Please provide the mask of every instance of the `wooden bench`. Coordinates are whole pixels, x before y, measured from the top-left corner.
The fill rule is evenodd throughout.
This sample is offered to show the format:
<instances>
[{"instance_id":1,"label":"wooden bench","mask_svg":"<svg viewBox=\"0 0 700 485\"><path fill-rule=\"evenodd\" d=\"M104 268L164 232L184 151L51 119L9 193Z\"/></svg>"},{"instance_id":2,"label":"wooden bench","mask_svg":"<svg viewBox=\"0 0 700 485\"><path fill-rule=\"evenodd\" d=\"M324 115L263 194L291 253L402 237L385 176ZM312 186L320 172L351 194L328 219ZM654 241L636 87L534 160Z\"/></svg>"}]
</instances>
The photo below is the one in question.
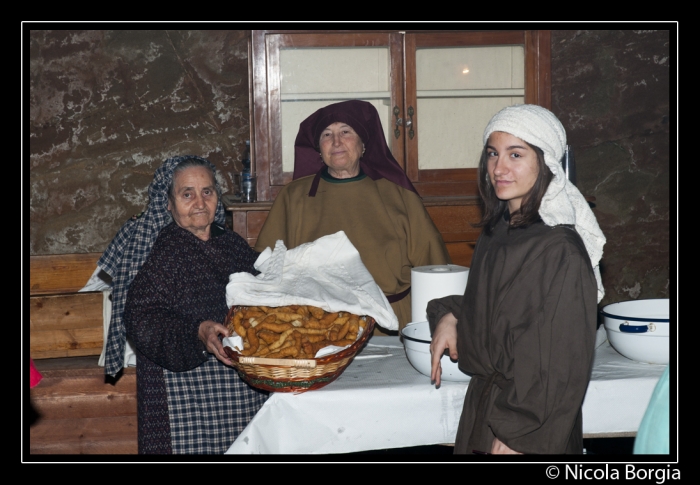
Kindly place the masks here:
<instances>
[{"instance_id":1,"label":"wooden bench","mask_svg":"<svg viewBox=\"0 0 700 485\"><path fill-rule=\"evenodd\" d=\"M100 253L39 256L30 258L30 321L29 344L30 355L44 378L30 391L28 409L25 415L29 421L29 454L137 454L136 378L135 368L125 368L116 379L105 376L103 367L97 365L103 346L103 294L99 292L79 293L95 269Z\"/></svg>"}]
</instances>

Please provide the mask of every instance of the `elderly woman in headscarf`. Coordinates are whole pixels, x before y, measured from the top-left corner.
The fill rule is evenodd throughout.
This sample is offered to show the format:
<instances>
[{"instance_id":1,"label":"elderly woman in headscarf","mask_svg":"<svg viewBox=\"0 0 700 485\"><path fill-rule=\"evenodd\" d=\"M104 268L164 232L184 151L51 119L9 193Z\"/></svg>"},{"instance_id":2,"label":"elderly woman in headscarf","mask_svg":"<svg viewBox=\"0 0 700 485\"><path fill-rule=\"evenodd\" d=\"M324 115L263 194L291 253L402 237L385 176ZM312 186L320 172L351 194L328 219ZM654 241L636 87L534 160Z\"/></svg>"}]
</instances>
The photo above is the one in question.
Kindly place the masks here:
<instances>
[{"instance_id":1,"label":"elderly woman in headscarf","mask_svg":"<svg viewBox=\"0 0 700 485\"><path fill-rule=\"evenodd\" d=\"M358 251L366 267L386 296L398 318L400 329L411 321L411 302L410 297L411 267L450 263L450 258L442 239L411 182L390 152L377 110L370 102L352 100L332 104L318 110L302 122L295 143L295 160L293 180L280 191L258 237L255 249L261 251L268 247L274 247L277 240L283 240L288 249L343 230Z\"/></svg>"},{"instance_id":2,"label":"elderly woman in headscarf","mask_svg":"<svg viewBox=\"0 0 700 485\"><path fill-rule=\"evenodd\" d=\"M594 351L598 303L604 294L598 267L605 239L586 200L564 175L560 162L566 146L566 133L558 119L547 109L534 105L516 105L502 109L491 119L483 135L484 147L478 170L480 193L484 203L481 235L477 242L464 295L431 300L427 311L432 333L432 380L440 385L440 359L446 349L462 371L472 375L465 399L455 444L455 453L488 453L499 454L544 453L548 454L583 453L581 405L588 385Z\"/></svg>"},{"instance_id":3,"label":"elderly woman in headscarf","mask_svg":"<svg viewBox=\"0 0 700 485\"><path fill-rule=\"evenodd\" d=\"M106 349L105 373L115 375L122 367L127 336L136 353L138 428L138 453L223 454L267 399L267 394L252 388L242 381L224 352L220 338L229 334L224 322L227 313L226 290L230 274L237 272L257 273L253 266L258 255L243 238L225 227L223 207L213 165L206 159L194 156L170 158L157 170L149 189L149 207L144 213L127 221L98 262L98 266L113 277L112 312Z\"/></svg>"}]
</instances>

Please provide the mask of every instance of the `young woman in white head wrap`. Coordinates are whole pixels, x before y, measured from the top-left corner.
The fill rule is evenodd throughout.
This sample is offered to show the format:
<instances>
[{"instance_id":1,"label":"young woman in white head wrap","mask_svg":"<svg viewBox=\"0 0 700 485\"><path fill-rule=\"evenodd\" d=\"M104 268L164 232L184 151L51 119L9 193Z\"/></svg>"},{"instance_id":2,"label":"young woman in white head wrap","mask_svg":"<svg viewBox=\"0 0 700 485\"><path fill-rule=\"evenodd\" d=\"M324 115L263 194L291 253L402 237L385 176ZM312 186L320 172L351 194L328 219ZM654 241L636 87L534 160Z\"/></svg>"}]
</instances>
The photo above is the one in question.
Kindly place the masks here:
<instances>
[{"instance_id":1,"label":"young woman in white head wrap","mask_svg":"<svg viewBox=\"0 0 700 485\"><path fill-rule=\"evenodd\" d=\"M464 402L454 453L484 452L498 454L529 453L581 453L583 448L581 405L587 388L594 350L598 303L604 294L598 267L605 239L584 197L565 177L560 164L566 145L565 130L557 118L547 109L534 105L515 105L503 109L492 118L484 132L484 149L478 171L480 193L484 202L483 231L476 246L464 296L453 296L431 301L427 308L432 331L432 379L440 385L440 357L447 349L462 371L473 375Z\"/></svg>"}]
</instances>

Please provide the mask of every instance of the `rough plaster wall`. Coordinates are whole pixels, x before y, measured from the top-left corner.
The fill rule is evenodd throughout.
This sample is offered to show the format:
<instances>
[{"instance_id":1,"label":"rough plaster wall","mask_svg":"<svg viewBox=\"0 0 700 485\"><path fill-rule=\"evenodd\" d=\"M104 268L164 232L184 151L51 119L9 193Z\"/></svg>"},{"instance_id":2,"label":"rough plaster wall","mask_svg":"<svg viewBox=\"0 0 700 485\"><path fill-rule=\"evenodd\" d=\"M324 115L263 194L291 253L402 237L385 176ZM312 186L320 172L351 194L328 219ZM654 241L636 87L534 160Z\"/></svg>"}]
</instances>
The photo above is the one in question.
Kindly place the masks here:
<instances>
[{"instance_id":1,"label":"rough plaster wall","mask_svg":"<svg viewBox=\"0 0 700 485\"><path fill-rule=\"evenodd\" d=\"M147 187L156 168L166 157L191 153L207 157L219 167L224 191L228 190L249 133L247 41L251 31L35 31L29 35L30 165L30 254L102 252L127 217L142 210L147 202ZM608 240L601 264L606 293L603 304L627 299L669 297L669 149L669 122L669 69L675 69L675 59L670 58L669 31L552 31L552 110L563 121L576 154L579 186L584 194L596 197L595 213Z\"/></svg>"},{"instance_id":2,"label":"rough plaster wall","mask_svg":"<svg viewBox=\"0 0 700 485\"><path fill-rule=\"evenodd\" d=\"M596 197L594 211L607 239L601 266L606 295L601 305L624 300L669 297L670 192L670 170L670 163L676 164L675 144L670 145L670 132L669 106L671 69L676 69L676 59L671 57L670 31L552 31L552 110L562 121L567 131L569 142L575 149L578 185L583 193Z\"/></svg>"},{"instance_id":3,"label":"rough plaster wall","mask_svg":"<svg viewBox=\"0 0 700 485\"><path fill-rule=\"evenodd\" d=\"M102 252L126 219L146 207L148 185L156 168L168 157L187 154L196 154L210 159L218 168L223 191L230 191L233 172L239 170L246 139L250 139L248 83L248 41L251 31L31 31L29 37L29 109L30 251L31 255L94 252Z\"/></svg>"}]
</instances>

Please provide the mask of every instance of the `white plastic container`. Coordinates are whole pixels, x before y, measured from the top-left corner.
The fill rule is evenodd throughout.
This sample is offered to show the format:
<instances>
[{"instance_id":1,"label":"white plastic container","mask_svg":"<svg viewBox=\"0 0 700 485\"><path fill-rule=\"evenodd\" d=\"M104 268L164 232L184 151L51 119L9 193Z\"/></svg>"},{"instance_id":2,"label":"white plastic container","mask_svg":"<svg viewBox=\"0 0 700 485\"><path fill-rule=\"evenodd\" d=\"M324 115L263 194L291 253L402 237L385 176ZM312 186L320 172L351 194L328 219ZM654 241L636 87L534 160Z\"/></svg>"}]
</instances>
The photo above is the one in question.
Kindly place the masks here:
<instances>
[{"instance_id":1,"label":"white plastic container","mask_svg":"<svg viewBox=\"0 0 700 485\"><path fill-rule=\"evenodd\" d=\"M648 299L621 302L608 305L602 308L601 312L603 316L606 333L612 347L622 355L634 361L655 364L669 364L670 333L669 310L669 299Z\"/></svg>"}]
</instances>

